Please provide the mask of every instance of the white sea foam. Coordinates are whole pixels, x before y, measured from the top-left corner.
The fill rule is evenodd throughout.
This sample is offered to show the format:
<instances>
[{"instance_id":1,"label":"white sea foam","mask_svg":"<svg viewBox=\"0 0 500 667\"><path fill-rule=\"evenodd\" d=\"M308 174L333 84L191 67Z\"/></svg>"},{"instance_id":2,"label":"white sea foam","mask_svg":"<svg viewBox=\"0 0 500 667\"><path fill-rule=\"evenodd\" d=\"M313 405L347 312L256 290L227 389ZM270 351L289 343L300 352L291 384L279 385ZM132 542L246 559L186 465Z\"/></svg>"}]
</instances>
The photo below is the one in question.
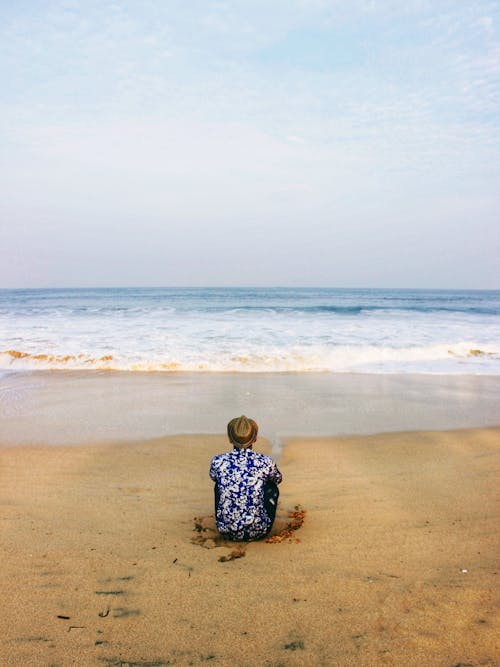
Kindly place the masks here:
<instances>
[{"instance_id":1,"label":"white sea foam","mask_svg":"<svg viewBox=\"0 0 500 667\"><path fill-rule=\"evenodd\" d=\"M368 346L349 346L343 345L335 347L319 346L257 349L249 350L236 349L232 350L214 348L198 355L186 348L173 351L170 355L163 356L145 351L140 355L136 351L129 356L118 350L98 357L88 353L71 354L36 352L30 353L12 350L0 352L0 370L109 370L147 372L184 371L211 372L387 372L498 373L500 358L498 351L492 348L481 349L477 343L470 341L460 343L400 348Z\"/></svg>"},{"instance_id":2,"label":"white sea foam","mask_svg":"<svg viewBox=\"0 0 500 667\"><path fill-rule=\"evenodd\" d=\"M142 371L255 372L399 372L500 374L500 292L420 292L376 290L41 290L37 291L0 291L0 371L55 369Z\"/></svg>"}]
</instances>

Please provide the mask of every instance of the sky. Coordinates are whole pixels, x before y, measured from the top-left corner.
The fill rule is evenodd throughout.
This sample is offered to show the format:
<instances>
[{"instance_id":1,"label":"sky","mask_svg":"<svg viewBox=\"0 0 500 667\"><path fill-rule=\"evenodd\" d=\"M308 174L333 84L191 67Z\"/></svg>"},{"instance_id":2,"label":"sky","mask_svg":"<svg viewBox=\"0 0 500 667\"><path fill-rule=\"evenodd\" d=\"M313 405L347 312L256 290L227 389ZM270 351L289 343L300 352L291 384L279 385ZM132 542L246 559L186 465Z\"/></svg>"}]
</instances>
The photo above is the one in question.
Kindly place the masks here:
<instances>
[{"instance_id":1,"label":"sky","mask_svg":"<svg viewBox=\"0 0 500 667\"><path fill-rule=\"evenodd\" d=\"M487 0L162 0L0 0L0 288L32 287L213 285L464 288L500 289L500 3Z\"/></svg>"}]
</instances>

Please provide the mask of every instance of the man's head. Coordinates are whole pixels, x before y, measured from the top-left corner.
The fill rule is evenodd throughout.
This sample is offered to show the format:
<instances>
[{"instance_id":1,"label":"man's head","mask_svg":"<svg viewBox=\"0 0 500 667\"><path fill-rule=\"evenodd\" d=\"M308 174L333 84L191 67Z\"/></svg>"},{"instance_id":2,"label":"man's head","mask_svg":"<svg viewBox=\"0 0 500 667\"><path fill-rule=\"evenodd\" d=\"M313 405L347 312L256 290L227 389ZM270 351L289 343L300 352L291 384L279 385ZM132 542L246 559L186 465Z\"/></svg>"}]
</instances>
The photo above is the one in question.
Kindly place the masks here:
<instances>
[{"instance_id":1,"label":"man's head","mask_svg":"<svg viewBox=\"0 0 500 667\"><path fill-rule=\"evenodd\" d=\"M227 424L227 433L230 441L236 448L247 448L251 447L257 438L258 430L258 426L255 421L243 415L233 419Z\"/></svg>"}]
</instances>

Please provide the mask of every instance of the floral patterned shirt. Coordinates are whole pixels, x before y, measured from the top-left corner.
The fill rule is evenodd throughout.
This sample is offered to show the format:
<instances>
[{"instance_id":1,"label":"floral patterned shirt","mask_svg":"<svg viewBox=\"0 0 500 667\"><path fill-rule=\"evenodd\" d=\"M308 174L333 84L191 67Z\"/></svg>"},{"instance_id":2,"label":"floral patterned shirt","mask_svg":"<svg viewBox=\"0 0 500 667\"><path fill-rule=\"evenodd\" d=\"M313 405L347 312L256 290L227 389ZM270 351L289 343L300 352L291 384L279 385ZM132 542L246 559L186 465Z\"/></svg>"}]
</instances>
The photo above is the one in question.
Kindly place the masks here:
<instances>
[{"instance_id":1,"label":"floral patterned shirt","mask_svg":"<svg viewBox=\"0 0 500 667\"><path fill-rule=\"evenodd\" d=\"M257 539L266 534L271 526L271 521L264 507L264 488L267 482L281 483L282 476L273 460L269 457L248 448L235 448L231 451L216 456L211 460L210 473L211 479L216 482L219 494L219 500L216 513L216 524L220 533L234 540Z\"/></svg>"}]
</instances>

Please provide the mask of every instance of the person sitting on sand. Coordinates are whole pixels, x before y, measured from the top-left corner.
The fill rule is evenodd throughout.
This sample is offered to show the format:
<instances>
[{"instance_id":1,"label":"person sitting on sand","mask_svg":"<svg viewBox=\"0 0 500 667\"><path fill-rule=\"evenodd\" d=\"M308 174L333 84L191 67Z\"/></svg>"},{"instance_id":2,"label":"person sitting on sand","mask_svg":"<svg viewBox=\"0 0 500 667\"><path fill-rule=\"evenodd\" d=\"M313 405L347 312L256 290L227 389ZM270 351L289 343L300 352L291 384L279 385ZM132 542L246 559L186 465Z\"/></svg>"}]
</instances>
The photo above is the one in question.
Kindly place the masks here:
<instances>
[{"instance_id":1,"label":"person sitting on sand","mask_svg":"<svg viewBox=\"0 0 500 667\"><path fill-rule=\"evenodd\" d=\"M230 420L227 427L228 438L233 445L233 450L213 457L210 467L210 476L214 483L216 524L220 534L231 540L258 540L270 532L275 518L279 493L277 485L282 482L282 476L274 461L266 455L252 451L252 447L257 438L258 427L255 421L244 416Z\"/></svg>"}]
</instances>

